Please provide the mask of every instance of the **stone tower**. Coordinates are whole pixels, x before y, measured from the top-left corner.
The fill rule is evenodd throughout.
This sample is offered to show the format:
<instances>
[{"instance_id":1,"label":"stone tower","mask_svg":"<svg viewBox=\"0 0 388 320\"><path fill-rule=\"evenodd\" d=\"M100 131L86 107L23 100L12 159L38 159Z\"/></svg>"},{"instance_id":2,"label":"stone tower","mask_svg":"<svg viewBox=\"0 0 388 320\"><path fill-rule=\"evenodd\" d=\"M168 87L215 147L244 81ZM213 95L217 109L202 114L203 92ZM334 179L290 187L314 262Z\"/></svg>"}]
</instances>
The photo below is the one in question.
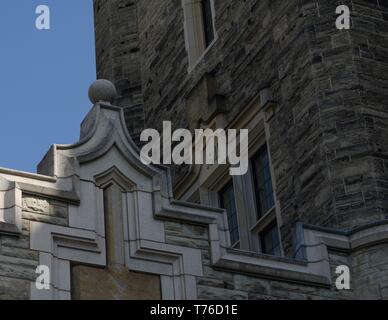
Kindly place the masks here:
<instances>
[{"instance_id":1,"label":"stone tower","mask_svg":"<svg viewBox=\"0 0 388 320\"><path fill-rule=\"evenodd\" d=\"M253 104L258 105L265 118L263 129L270 156L278 222L284 255L295 256L295 223L301 222L317 226L345 230L383 221L388 218L388 11L388 2L384 0L304 0L251 0L247 1L219 0L203 1L210 4L214 32L212 40L201 50L196 29L201 20L209 30L209 15L198 18L192 2L183 0L166 1L132 0L95 1L98 75L112 80L118 88L120 96L119 104L127 109L127 122L131 132L138 134L144 113L146 126L160 129L163 120L171 120L176 127L194 128L215 123L226 128L237 123ZM210 205L215 192L188 172L175 189L178 198ZM351 30L337 30L335 23L337 17L336 9L339 4L348 5L351 11ZM241 183L235 181L235 191L242 191ZM249 245L253 236L249 234L244 241ZM236 199L237 206L246 210Z\"/></svg>"},{"instance_id":2,"label":"stone tower","mask_svg":"<svg viewBox=\"0 0 388 320\"><path fill-rule=\"evenodd\" d=\"M94 1L95 21L96 54L97 60L97 77L108 79L115 83L119 95L116 104L124 108L127 125L130 132L135 140L138 140L138 135L144 126L143 103L141 85L139 44L136 1L98 1Z\"/></svg>"},{"instance_id":3,"label":"stone tower","mask_svg":"<svg viewBox=\"0 0 388 320\"><path fill-rule=\"evenodd\" d=\"M92 84L88 93L93 106L81 126L81 141L72 145L54 144L38 166L38 174L0 168L0 299L179 299L221 300L244 299L388 299L388 108L388 0L95 0L97 61L98 77L112 80L115 84L101 79ZM196 165L177 169L174 184L168 167L143 164L135 142L144 127L161 129L163 121L172 121L174 128L249 129L249 166L246 175L230 176L228 165ZM338 30L335 23L337 6L343 4L351 9L351 26L349 30ZM37 282L42 281L48 287L42 290ZM45 279L36 277L40 269Z\"/></svg>"}]
</instances>

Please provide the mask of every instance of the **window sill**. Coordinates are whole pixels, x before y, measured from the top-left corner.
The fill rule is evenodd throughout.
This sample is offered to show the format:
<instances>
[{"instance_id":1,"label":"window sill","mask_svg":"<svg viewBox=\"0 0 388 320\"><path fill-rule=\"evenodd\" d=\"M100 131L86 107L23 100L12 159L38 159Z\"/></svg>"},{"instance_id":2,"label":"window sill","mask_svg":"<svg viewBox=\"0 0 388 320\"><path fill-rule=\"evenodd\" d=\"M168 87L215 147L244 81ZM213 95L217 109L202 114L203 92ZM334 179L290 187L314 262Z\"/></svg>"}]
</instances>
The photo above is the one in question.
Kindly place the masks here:
<instances>
[{"instance_id":1,"label":"window sill","mask_svg":"<svg viewBox=\"0 0 388 320\"><path fill-rule=\"evenodd\" d=\"M238 241L230 247L234 250L239 250L240 242L241 241Z\"/></svg>"},{"instance_id":2,"label":"window sill","mask_svg":"<svg viewBox=\"0 0 388 320\"><path fill-rule=\"evenodd\" d=\"M266 227L276 219L276 212L275 207L273 207L265 213L250 230L251 232L258 233L262 232Z\"/></svg>"},{"instance_id":3,"label":"window sill","mask_svg":"<svg viewBox=\"0 0 388 320\"><path fill-rule=\"evenodd\" d=\"M188 69L188 73L189 75L193 73L196 68L197 70L198 65L205 60L205 57L215 44L216 43L218 39L218 35L216 34L214 39L209 45L203 52L195 61L192 65L189 65Z\"/></svg>"}]
</instances>

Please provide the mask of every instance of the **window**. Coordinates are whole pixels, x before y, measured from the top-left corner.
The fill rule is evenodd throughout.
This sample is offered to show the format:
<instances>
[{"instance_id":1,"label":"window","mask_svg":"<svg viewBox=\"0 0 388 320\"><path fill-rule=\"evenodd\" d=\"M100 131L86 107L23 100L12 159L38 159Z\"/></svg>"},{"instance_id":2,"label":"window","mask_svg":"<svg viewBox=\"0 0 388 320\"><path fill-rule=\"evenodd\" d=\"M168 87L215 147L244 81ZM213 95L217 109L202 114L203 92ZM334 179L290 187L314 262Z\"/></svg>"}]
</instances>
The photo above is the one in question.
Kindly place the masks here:
<instances>
[{"instance_id":1,"label":"window","mask_svg":"<svg viewBox=\"0 0 388 320\"><path fill-rule=\"evenodd\" d=\"M212 43L215 40L216 36L214 20L214 0L182 0L184 11L184 15L186 48L188 52L189 60L189 68L193 68L205 51Z\"/></svg>"},{"instance_id":2,"label":"window","mask_svg":"<svg viewBox=\"0 0 388 320\"><path fill-rule=\"evenodd\" d=\"M233 247L237 246L240 239L239 233L238 222L237 212L234 193L234 188L233 183L229 183L224 189L220 191L219 195L221 207L226 210L227 214L229 228L231 241Z\"/></svg>"},{"instance_id":3,"label":"window","mask_svg":"<svg viewBox=\"0 0 388 320\"><path fill-rule=\"evenodd\" d=\"M277 256L281 256L281 247L280 238L276 216L276 211L272 210L275 206L275 200L272 182L269 153L267 144L264 144L254 156L251 160L251 166L254 189L257 216L256 217L258 220L255 226L252 230L259 243L258 242L258 247L262 253Z\"/></svg>"},{"instance_id":4,"label":"window","mask_svg":"<svg viewBox=\"0 0 388 320\"><path fill-rule=\"evenodd\" d=\"M269 158L268 153L267 145L265 144L252 159L252 164L253 176L256 198L258 218L260 218L264 215L271 209L274 207L274 199Z\"/></svg>"},{"instance_id":5,"label":"window","mask_svg":"<svg viewBox=\"0 0 388 320\"><path fill-rule=\"evenodd\" d=\"M277 256L281 256L280 242L278 228L276 222L268 226L260 235L261 251L265 254Z\"/></svg>"},{"instance_id":6,"label":"window","mask_svg":"<svg viewBox=\"0 0 388 320\"><path fill-rule=\"evenodd\" d=\"M211 0L202 0L201 3L202 7L203 21L204 37L205 47L207 48L211 43L214 39L214 31L213 20L212 7Z\"/></svg>"},{"instance_id":7,"label":"window","mask_svg":"<svg viewBox=\"0 0 388 320\"><path fill-rule=\"evenodd\" d=\"M241 115L237 116L229 126L239 129L245 127L256 129L250 131L249 141L250 157L248 173L244 175L230 176L229 167L220 165L216 167L207 168L197 183L201 197L201 204L214 207L221 207L225 209L225 224L229 225L228 231L232 249L279 256L283 255L282 238L279 230L281 221L280 207L276 205L276 182L271 174L272 170L270 150L267 145L266 134L269 130L267 126L265 110L259 107L259 98L255 98L255 102L250 104ZM224 118L220 118L218 122L214 120L206 126L213 129L220 127L225 128L228 121ZM190 196L197 190L191 187Z\"/></svg>"}]
</instances>

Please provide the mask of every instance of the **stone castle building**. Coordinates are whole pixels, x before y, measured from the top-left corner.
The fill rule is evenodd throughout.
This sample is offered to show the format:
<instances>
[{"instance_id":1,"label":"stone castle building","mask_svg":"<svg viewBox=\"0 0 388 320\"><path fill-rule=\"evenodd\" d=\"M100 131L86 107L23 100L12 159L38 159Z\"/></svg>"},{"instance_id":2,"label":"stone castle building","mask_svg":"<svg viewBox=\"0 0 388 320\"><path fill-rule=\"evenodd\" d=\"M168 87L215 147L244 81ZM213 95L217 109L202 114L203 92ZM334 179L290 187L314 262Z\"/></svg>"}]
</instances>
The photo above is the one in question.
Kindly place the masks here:
<instances>
[{"instance_id":1,"label":"stone castle building","mask_svg":"<svg viewBox=\"0 0 388 320\"><path fill-rule=\"evenodd\" d=\"M97 81L89 91L94 106L81 125L80 141L72 145L53 145L39 165L37 174L0 169L0 299L388 299L388 0L94 0L98 78L110 79L118 90L107 81ZM174 128L249 129L250 166L247 175L230 177L227 165L178 167L146 166L139 159L140 134L144 128L161 129L163 121L172 121ZM343 4L351 9L351 30L337 30L336 7ZM338 266L347 266L350 271L350 290L337 290ZM39 289L36 284L38 266L47 266L50 271L49 289Z\"/></svg>"}]
</instances>

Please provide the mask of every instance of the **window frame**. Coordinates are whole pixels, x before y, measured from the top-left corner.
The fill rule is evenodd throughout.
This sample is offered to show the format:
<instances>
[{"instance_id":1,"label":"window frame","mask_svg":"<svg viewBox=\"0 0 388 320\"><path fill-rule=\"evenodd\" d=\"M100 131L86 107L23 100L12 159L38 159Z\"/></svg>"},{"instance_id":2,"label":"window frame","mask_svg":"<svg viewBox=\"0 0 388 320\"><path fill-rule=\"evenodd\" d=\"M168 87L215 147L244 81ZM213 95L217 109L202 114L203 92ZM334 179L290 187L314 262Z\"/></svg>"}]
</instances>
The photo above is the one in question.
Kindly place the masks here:
<instances>
[{"instance_id":1,"label":"window frame","mask_svg":"<svg viewBox=\"0 0 388 320\"><path fill-rule=\"evenodd\" d=\"M258 221L265 216L271 211L274 210L275 205L275 195L272 176L271 163L267 140L265 141L250 159L250 163L253 186L255 196L256 216ZM259 182L257 178L257 172L258 168L256 166L256 161L263 149L265 149L268 160L268 167L271 186L270 185L273 205L271 207L265 208L267 210L263 210L263 206L264 206L262 201L265 201L261 197L260 193Z\"/></svg>"},{"instance_id":2,"label":"window frame","mask_svg":"<svg viewBox=\"0 0 388 320\"><path fill-rule=\"evenodd\" d=\"M252 162L249 161L249 166L248 173L242 176L229 176L229 165L222 165L202 166L193 171L193 178L195 175L195 180L191 180L190 189L187 189L188 197L194 193L197 187L199 191L201 205L220 208L220 205L218 192L232 179L234 187L240 240L239 248L234 250L255 253L261 253L261 242L259 238L259 234L267 226L275 220L278 226L278 231L282 223L279 204L276 195L276 182L271 161L270 149L267 147L272 183L274 200L275 206L259 219L256 212L256 205L255 186L253 180L253 175ZM221 113L206 126L225 129L232 128L236 129L249 128L249 160L269 141L270 133L267 120L267 114L260 104L260 95L257 95L247 107L235 119L228 123L224 121L217 121L225 116ZM281 233L279 232L281 254L284 255ZM226 213L223 218L225 224L228 223Z\"/></svg>"},{"instance_id":3,"label":"window frame","mask_svg":"<svg viewBox=\"0 0 388 320\"><path fill-rule=\"evenodd\" d=\"M213 6L212 0L201 0L202 11L202 15L204 38L204 47L207 49L213 41L215 37L214 23ZM209 19L210 17L210 21L208 21Z\"/></svg>"},{"instance_id":4,"label":"window frame","mask_svg":"<svg viewBox=\"0 0 388 320\"><path fill-rule=\"evenodd\" d=\"M208 0L210 4L212 21L213 35L213 40L208 44L205 39L205 25L203 5L203 0L182 0L184 26L185 42L186 50L188 54L188 73L191 73L195 68L204 58L207 53L218 39L218 36L216 28L216 18L214 0Z\"/></svg>"},{"instance_id":5,"label":"window frame","mask_svg":"<svg viewBox=\"0 0 388 320\"><path fill-rule=\"evenodd\" d=\"M270 152L268 145L267 133L264 133L264 135L255 145L255 147L250 154L249 172L248 172L252 190L252 200L254 204L255 210L254 214L251 214L251 222L249 231L252 239L252 246L254 250L260 253L263 253L261 234L274 223L279 227L279 221L278 217L280 216L276 203L276 191ZM257 192L258 192L255 181L256 177L255 169L253 163L254 159L263 147L266 147L269 163L269 169L271 177L273 200L274 204L273 207L260 215L259 203L258 201ZM278 235L280 243L280 247L281 255L283 255L283 250L280 231L278 227Z\"/></svg>"},{"instance_id":6,"label":"window frame","mask_svg":"<svg viewBox=\"0 0 388 320\"><path fill-rule=\"evenodd\" d=\"M231 246L232 248L236 248L240 246L241 240L240 225L239 220L238 211L235 194L235 187L233 179L231 179L217 192L218 196L218 200L220 208L224 209L226 212L228 224L230 239ZM229 229L232 227L230 225L229 214L226 208L224 202L223 195L229 188L232 188L233 200L235 208L236 221L237 225L236 228L237 230L238 240L233 242L232 236L231 235L233 231L233 230Z\"/></svg>"},{"instance_id":7,"label":"window frame","mask_svg":"<svg viewBox=\"0 0 388 320\"><path fill-rule=\"evenodd\" d=\"M281 245L280 234L277 221L275 219L264 228L258 235L260 243L261 251L264 254L274 256L282 256L282 250ZM280 249L279 250L279 254L277 254L269 252L268 248L266 248L265 240L265 236L267 235L274 230L275 228L276 230L278 243L276 247L272 247L271 250L273 250L276 248Z\"/></svg>"}]
</instances>

